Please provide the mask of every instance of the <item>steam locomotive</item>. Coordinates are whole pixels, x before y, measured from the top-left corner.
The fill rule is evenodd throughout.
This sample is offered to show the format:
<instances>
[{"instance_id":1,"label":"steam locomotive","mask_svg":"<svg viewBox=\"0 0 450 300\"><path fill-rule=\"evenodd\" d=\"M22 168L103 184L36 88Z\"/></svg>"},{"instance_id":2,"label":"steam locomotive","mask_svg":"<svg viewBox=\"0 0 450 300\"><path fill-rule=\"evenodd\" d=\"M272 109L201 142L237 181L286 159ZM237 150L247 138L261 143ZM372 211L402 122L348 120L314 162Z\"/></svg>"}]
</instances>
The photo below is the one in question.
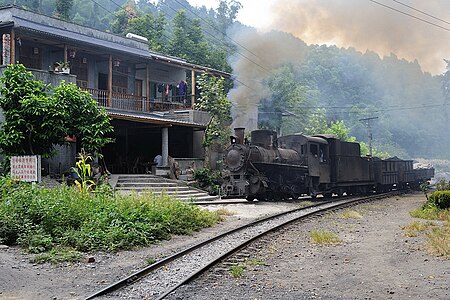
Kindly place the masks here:
<instances>
[{"instance_id":1,"label":"steam locomotive","mask_svg":"<svg viewBox=\"0 0 450 300\"><path fill-rule=\"evenodd\" d=\"M251 132L251 143L244 139L244 128L235 128L235 137L231 137L231 144L226 150L224 157L224 174L222 188L227 197L245 197L250 201L255 199L262 200L278 200L308 195L314 198L320 194L326 197L331 197L334 193L341 197L344 193L352 195L389 191L395 189L418 188L420 184L431 179L434 175L434 167L419 168L413 168L413 161L400 159L396 157L385 159L367 156L361 158L360 147L358 143L342 141L329 134L323 134L311 136L300 134L288 135L277 138L276 132L269 130L256 130Z\"/></svg>"}]
</instances>

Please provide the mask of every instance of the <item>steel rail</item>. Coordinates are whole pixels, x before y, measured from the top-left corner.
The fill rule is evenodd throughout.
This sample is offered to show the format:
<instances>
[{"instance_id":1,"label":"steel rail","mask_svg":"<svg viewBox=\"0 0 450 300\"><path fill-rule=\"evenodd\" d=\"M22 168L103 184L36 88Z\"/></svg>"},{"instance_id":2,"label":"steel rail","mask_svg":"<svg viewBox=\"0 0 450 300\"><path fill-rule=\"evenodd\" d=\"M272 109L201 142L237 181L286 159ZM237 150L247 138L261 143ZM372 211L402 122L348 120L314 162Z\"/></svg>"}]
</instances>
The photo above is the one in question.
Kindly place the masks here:
<instances>
[{"instance_id":1,"label":"steel rail","mask_svg":"<svg viewBox=\"0 0 450 300\"><path fill-rule=\"evenodd\" d=\"M112 292L137 281L152 272L183 256L187 255L193 251L229 235L237 232L268 221L287 215L301 211L333 203L335 201L326 201L303 207L290 210L259 219L230 230L209 239L200 242L150 265L96 292L85 298L85 300L89 300ZM374 199L383 198L397 194L391 192L389 193L379 194L371 196L346 200L342 200L336 201L335 205L317 210L295 218L282 223L254 236L215 259L207 263L205 266L178 282L178 284L167 290L156 299L163 299L181 286L189 282L199 276L211 267L228 256L236 252L260 237L296 221L330 210L351 205L360 202L368 201Z\"/></svg>"}]
</instances>

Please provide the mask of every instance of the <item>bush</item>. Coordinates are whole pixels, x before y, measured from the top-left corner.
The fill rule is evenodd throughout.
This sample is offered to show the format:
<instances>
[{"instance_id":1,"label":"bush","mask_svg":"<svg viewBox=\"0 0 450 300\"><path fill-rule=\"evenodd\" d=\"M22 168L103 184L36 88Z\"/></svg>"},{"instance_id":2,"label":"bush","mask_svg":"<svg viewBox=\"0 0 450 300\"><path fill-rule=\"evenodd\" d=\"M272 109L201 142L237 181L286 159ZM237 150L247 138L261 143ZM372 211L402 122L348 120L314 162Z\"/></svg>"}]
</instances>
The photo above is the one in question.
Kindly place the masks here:
<instances>
[{"instance_id":1,"label":"bush","mask_svg":"<svg viewBox=\"0 0 450 300\"><path fill-rule=\"evenodd\" d=\"M437 191L441 191L450 190L450 181L448 182L444 179L439 180L436 184L436 189Z\"/></svg>"},{"instance_id":2,"label":"bush","mask_svg":"<svg viewBox=\"0 0 450 300\"><path fill-rule=\"evenodd\" d=\"M450 191L446 190L447 191L436 191L431 194L428 201L430 204L434 205L439 209L446 209L450 208Z\"/></svg>"},{"instance_id":3,"label":"bush","mask_svg":"<svg viewBox=\"0 0 450 300\"><path fill-rule=\"evenodd\" d=\"M198 183L196 185L198 188L207 190L211 195L216 195L220 194L220 190L222 178L221 173L218 171L211 170L206 168L202 168L200 169L196 169L194 172L193 176L194 180Z\"/></svg>"},{"instance_id":4,"label":"bush","mask_svg":"<svg viewBox=\"0 0 450 300\"><path fill-rule=\"evenodd\" d=\"M192 204L173 200L166 196L145 195L123 196L106 193L80 193L73 187L64 186L56 188L48 188L22 183L17 183L5 178L0 179L0 243L23 245L29 252L36 253L47 252L56 254L55 249L65 248L77 251L116 251L122 249L129 249L136 246L145 246L162 239L167 239L173 234L187 234L204 227L214 225L219 219L218 214L211 213Z\"/></svg>"}]
</instances>

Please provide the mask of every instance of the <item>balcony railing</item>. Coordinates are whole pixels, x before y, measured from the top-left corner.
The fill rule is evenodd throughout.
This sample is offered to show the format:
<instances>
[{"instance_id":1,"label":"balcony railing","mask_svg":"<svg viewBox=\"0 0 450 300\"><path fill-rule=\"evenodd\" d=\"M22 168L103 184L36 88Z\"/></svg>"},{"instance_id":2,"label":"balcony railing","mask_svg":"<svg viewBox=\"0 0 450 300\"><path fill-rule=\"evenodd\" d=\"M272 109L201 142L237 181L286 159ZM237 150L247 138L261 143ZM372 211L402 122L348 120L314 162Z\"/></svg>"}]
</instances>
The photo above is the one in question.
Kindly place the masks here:
<instances>
[{"instance_id":1,"label":"balcony railing","mask_svg":"<svg viewBox=\"0 0 450 300\"><path fill-rule=\"evenodd\" d=\"M165 111L183 109L190 108L191 106L190 96L187 97L183 96L170 96L154 98L150 100L143 96L138 96L115 92L112 92L111 103L108 103L109 95L109 91L90 88L82 88L89 92L94 100L101 106L114 108L122 110L131 111L142 112Z\"/></svg>"}]
</instances>

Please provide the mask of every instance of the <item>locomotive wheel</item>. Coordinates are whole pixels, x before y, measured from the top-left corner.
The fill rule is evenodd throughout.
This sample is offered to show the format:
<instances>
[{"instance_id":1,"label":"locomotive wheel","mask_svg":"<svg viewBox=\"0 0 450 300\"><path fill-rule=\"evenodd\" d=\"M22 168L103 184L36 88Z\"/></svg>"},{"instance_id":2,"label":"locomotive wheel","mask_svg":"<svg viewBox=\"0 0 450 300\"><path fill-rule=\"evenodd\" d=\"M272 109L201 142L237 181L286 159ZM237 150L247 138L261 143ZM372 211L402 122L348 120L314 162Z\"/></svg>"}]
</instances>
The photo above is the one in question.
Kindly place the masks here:
<instances>
[{"instance_id":1,"label":"locomotive wheel","mask_svg":"<svg viewBox=\"0 0 450 300\"><path fill-rule=\"evenodd\" d=\"M323 193L324 198L332 198L332 193L330 192L326 192L328 193Z\"/></svg>"},{"instance_id":2,"label":"locomotive wheel","mask_svg":"<svg viewBox=\"0 0 450 300\"><path fill-rule=\"evenodd\" d=\"M248 195L246 198L247 201L252 202L255 200L255 196L253 195Z\"/></svg>"}]
</instances>

